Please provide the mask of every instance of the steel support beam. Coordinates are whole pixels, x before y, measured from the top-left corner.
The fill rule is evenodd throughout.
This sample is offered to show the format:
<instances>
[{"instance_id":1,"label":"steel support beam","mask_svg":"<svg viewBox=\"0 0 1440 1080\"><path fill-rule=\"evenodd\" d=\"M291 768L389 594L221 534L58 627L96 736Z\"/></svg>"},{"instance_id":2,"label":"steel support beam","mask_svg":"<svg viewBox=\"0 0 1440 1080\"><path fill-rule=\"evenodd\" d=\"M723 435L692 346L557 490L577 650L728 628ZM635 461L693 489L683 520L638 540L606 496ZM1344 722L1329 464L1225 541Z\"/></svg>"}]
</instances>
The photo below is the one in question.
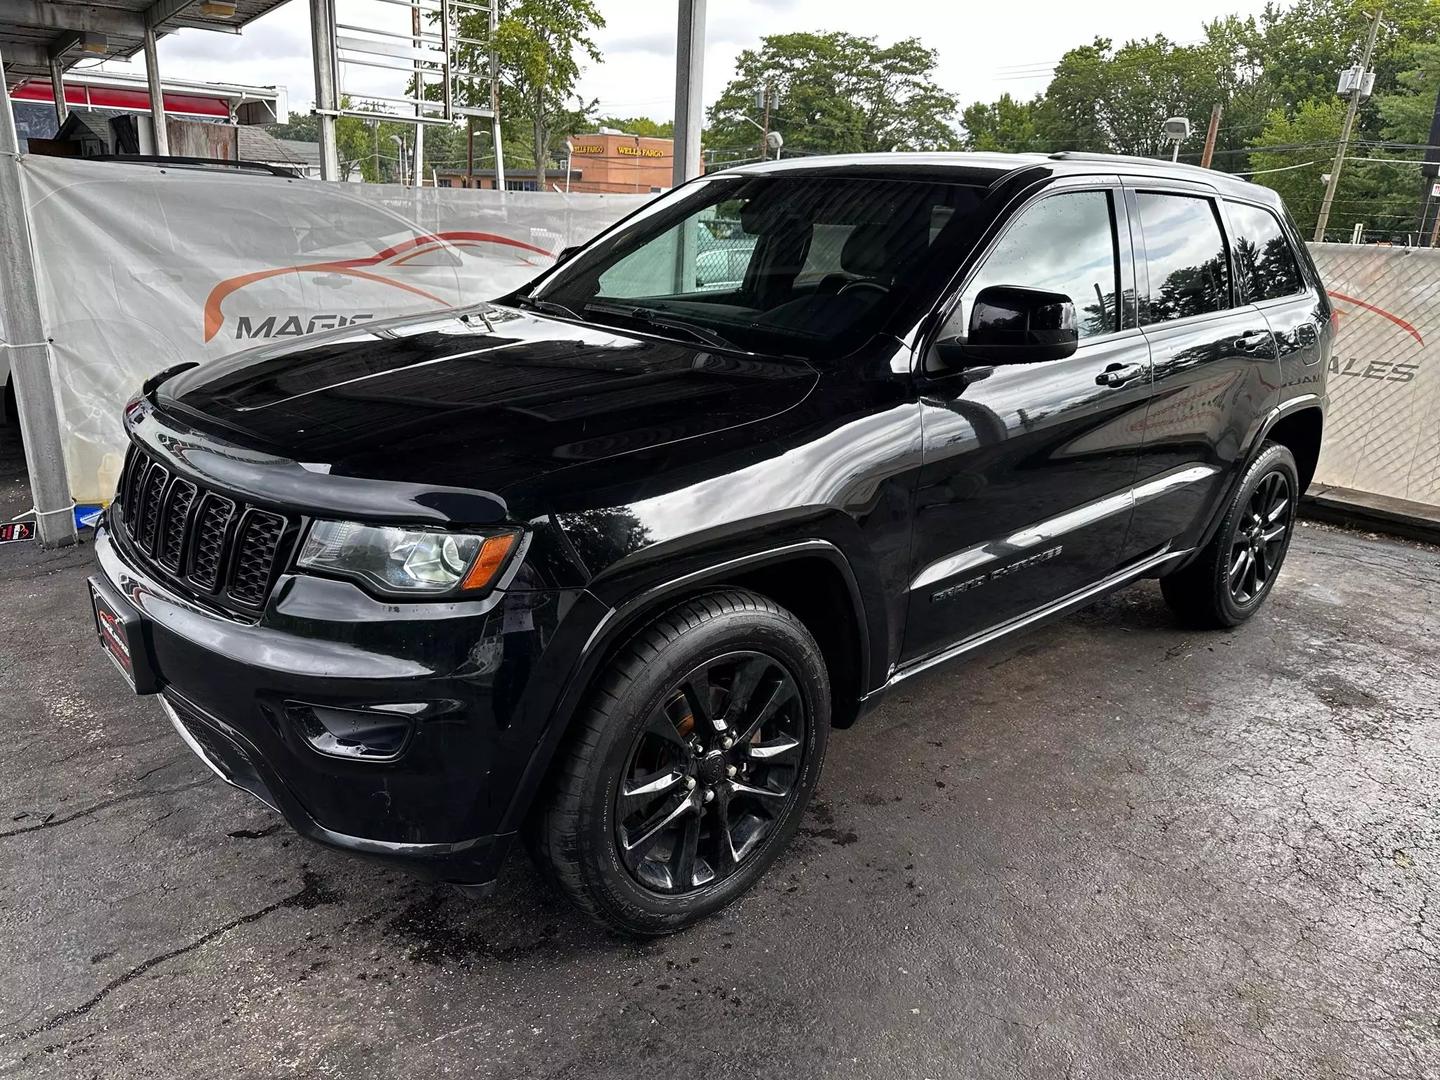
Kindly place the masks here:
<instances>
[{"instance_id":1,"label":"steel support beam","mask_svg":"<svg viewBox=\"0 0 1440 1080\"><path fill-rule=\"evenodd\" d=\"M76 542L77 537L72 502L64 461L49 345L42 322L33 251L21 181L18 137L4 71L5 56L0 52L0 235L6 238L0 246L0 320L10 338L3 346L9 353L39 540L51 548Z\"/></svg>"},{"instance_id":2,"label":"steel support beam","mask_svg":"<svg viewBox=\"0 0 1440 1080\"><path fill-rule=\"evenodd\" d=\"M103 52L108 40L107 35L90 31L81 31L71 30L63 33L48 44L46 51L50 60L60 60L64 55L72 50L84 50L87 45L97 44Z\"/></svg>"},{"instance_id":3,"label":"steel support beam","mask_svg":"<svg viewBox=\"0 0 1440 1080\"><path fill-rule=\"evenodd\" d=\"M336 123L338 100L336 50L334 36L335 15L332 0L309 0L315 91L315 112L317 116L320 154L321 180L340 181Z\"/></svg>"},{"instance_id":4,"label":"steel support beam","mask_svg":"<svg viewBox=\"0 0 1440 1080\"><path fill-rule=\"evenodd\" d=\"M5 44L6 63L11 67L22 67L43 70L47 70L50 59L47 49L43 46L33 45Z\"/></svg>"},{"instance_id":5,"label":"steel support beam","mask_svg":"<svg viewBox=\"0 0 1440 1080\"><path fill-rule=\"evenodd\" d=\"M488 19L489 40L491 44L489 60L491 82L490 95L492 148L494 153L496 174L495 187L503 192L506 188L506 181L499 101L499 62L498 53L494 46L498 32L499 18L499 0L489 0Z\"/></svg>"},{"instance_id":6,"label":"steel support beam","mask_svg":"<svg viewBox=\"0 0 1440 1080\"><path fill-rule=\"evenodd\" d=\"M19 25L57 31L71 31L92 32L123 37L138 38L143 33L145 18L143 13L95 5L61 5L45 0L5 0L5 14L7 21Z\"/></svg>"},{"instance_id":7,"label":"steel support beam","mask_svg":"<svg viewBox=\"0 0 1440 1080\"><path fill-rule=\"evenodd\" d=\"M194 6L197 0L157 0L144 14L144 21L147 26L154 28L159 28L170 19L182 14L188 9Z\"/></svg>"},{"instance_id":8,"label":"steel support beam","mask_svg":"<svg viewBox=\"0 0 1440 1080\"><path fill-rule=\"evenodd\" d=\"M68 104L66 100L63 74L64 70L63 61L59 58L51 58L49 65L55 111L58 125L63 126L68 117Z\"/></svg>"},{"instance_id":9,"label":"steel support beam","mask_svg":"<svg viewBox=\"0 0 1440 1080\"><path fill-rule=\"evenodd\" d=\"M700 162L703 101L703 72L705 41L706 0L678 0L679 20L677 32L673 159L673 185L678 186L700 174Z\"/></svg>"},{"instance_id":10,"label":"steel support beam","mask_svg":"<svg viewBox=\"0 0 1440 1080\"><path fill-rule=\"evenodd\" d=\"M163 91L159 68L156 44L156 30L148 25L144 32L144 49L153 133L154 153L159 156L169 156L168 136Z\"/></svg>"}]
</instances>

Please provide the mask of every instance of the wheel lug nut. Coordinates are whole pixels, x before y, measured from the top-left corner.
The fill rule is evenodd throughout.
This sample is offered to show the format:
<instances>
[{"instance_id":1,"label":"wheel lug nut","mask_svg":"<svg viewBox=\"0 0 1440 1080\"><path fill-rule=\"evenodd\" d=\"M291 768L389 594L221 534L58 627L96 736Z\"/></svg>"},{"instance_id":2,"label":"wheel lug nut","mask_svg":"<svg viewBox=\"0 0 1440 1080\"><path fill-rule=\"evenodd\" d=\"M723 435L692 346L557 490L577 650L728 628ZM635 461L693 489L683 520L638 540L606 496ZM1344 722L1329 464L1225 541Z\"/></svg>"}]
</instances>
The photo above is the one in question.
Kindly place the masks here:
<instances>
[{"instance_id":1,"label":"wheel lug nut","mask_svg":"<svg viewBox=\"0 0 1440 1080\"><path fill-rule=\"evenodd\" d=\"M706 804L714 800L715 795L714 791L710 789L706 789L703 796L703 800Z\"/></svg>"},{"instance_id":2,"label":"wheel lug nut","mask_svg":"<svg viewBox=\"0 0 1440 1080\"><path fill-rule=\"evenodd\" d=\"M737 774L737 769L735 765L731 765L727 767L727 776L731 778L735 777Z\"/></svg>"},{"instance_id":3,"label":"wheel lug nut","mask_svg":"<svg viewBox=\"0 0 1440 1080\"><path fill-rule=\"evenodd\" d=\"M733 744L733 738L727 736L722 739L722 747L725 749L729 749Z\"/></svg>"},{"instance_id":4,"label":"wheel lug nut","mask_svg":"<svg viewBox=\"0 0 1440 1080\"><path fill-rule=\"evenodd\" d=\"M687 788L693 790L697 785L697 780L693 777L687 777L686 782Z\"/></svg>"}]
</instances>

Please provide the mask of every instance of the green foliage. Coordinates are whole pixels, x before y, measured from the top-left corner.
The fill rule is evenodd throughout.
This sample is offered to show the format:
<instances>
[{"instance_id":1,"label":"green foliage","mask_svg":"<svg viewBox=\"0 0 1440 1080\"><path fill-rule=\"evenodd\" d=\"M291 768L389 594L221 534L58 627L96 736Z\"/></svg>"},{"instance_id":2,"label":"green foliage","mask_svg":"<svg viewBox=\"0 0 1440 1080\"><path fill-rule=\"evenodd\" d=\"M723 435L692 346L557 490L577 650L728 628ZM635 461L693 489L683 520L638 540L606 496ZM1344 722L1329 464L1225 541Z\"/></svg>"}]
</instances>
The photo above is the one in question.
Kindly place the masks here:
<instances>
[{"instance_id":1,"label":"green foliage","mask_svg":"<svg viewBox=\"0 0 1440 1080\"><path fill-rule=\"evenodd\" d=\"M458 35L473 42L457 48L458 66L476 72L487 72L493 50L500 76L500 108L507 163L521 163L527 158L542 170L552 165L559 142L572 131L587 126L595 105L578 99L575 92L585 59L597 63L602 57L590 34L606 25L594 0L500 0L500 13L493 41L485 13L472 13L458 20ZM455 99L459 104L477 108L491 105L488 79L456 80Z\"/></svg>"},{"instance_id":2,"label":"green foliage","mask_svg":"<svg viewBox=\"0 0 1440 1080\"><path fill-rule=\"evenodd\" d=\"M341 116L336 119L337 154L342 178L349 176L356 170L365 182L398 182L400 178L399 152L391 136L398 136L406 145L408 154L413 143L414 124L395 120L378 119L374 121L352 116ZM297 114L293 115L288 123L267 126L267 131L276 138L319 143L318 118L313 114ZM377 103L363 102L356 107L382 115L389 110ZM352 108L352 101L347 97L341 100L341 109ZM427 160L434 160L427 145Z\"/></svg>"},{"instance_id":3,"label":"green foliage","mask_svg":"<svg viewBox=\"0 0 1440 1080\"><path fill-rule=\"evenodd\" d=\"M836 32L776 34L763 37L759 48L742 50L736 62L736 73L709 111L705 145L728 158L759 157L761 133L750 121L764 122L756 101L759 88L768 85L772 98L770 127L784 135L785 151L838 152L884 151L897 147L912 149L954 149L960 142L950 122L958 107L957 100L933 82L936 52L912 37L882 48L874 38Z\"/></svg>"},{"instance_id":4,"label":"green foliage","mask_svg":"<svg viewBox=\"0 0 1440 1080\"><path fill-rule=\"evenodd\" d=\"M1278 108L1272 111L1255 143L1257 147L1273 147L1278 149L1258 149L1250 155L1250 168L1262 171L1254 179L1280 193L1302 233L1308 236L1314 227L1323 196L1322 174L1328 172L1330 159L1339 137L1346 105L1342 99L1332 97L1323 101L1305 101L1293 116ZM1341 193L1348 199L1354 195L1357 175L1354 168L1342 175ZM1318 162L1314 167L1307 166L1308 162Z\"/></svg>"},{"instance_id":5,"label":"green foliage","mask_svg":"<svg viewBox=\"0 0 1440 1080\"><path fill-rule=\"evenodd\" d=\"M595 129L607 127L618 129L626 133L643 137L672 138L674 131L673 121L657 121L647 117L633 117L623 118L610 116L596 118L590 121Z\"/></svg>"},{"instance_id":6,"label":"green foliage","mask_svg":"<svg viewBox=\"0 0 1440 1080\"><path fill-rule=\"evenodd\" d=\"M975 103L965 109L961 117L963 131L961 144L964 149L974 151L1027 152L1045 150L1047 146L1040 132L1038 116L1043 99L1039 96L1029 101L1019 101L1006 92L993 104Z\"/></svg>"},{"instance_id":7,"label":"green foliage","mask_svg":"<svg viewBox=\"0 0 1440 1080\"><path fill-rule=\"evenodd\" d=\"M991 104L972 105L963 112L966 145L976 149L1057 151L1069 149L1160 156L1169 148L1159 135L1162 122L1172 114L1189 117L1195 135L1182 149L1181 160L1198 161L1212 105L1223 106L1213 168L1244 173L1303 165L1285 172L1260 172L1256 179L1281 191L1302 229L1312 228L1323 192L1320 181L1333 159L1346 102L1334 95L1339 72L1358 61L1369 24L1372 0L1298 0L1287 7L1272 3L1256 16L1225 16L1206 24L1201 41L1181 46L1160 37L1136 39L1118 47L1103 38L1065 52L1046 91L1028 103L1005 96ZM1426 143L1440 77L1440 1L1395 0L1387 2L1372 64L1376 74L1375 97L1360 108L1353 137L1353 157L1414 158L1420 154L1384 143ZM1417 218L1422 187L1415 167L1354 160L1346 164L1329 225L1334 235L1348 235L1354 222L1364 222L1370 235L1402 236Z\"/></svg>"}]
</instances>

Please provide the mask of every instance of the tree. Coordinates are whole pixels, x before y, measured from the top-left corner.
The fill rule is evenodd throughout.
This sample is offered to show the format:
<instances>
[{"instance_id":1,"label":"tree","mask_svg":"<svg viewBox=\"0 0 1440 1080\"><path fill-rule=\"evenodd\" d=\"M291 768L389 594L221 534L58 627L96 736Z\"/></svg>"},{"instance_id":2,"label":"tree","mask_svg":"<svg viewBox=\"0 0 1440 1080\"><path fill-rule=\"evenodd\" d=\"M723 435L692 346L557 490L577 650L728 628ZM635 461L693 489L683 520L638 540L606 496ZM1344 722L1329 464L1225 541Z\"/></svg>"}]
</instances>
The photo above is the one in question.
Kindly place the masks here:
<instances>
[{"instance_id":1,"label":"tree","mask_svg":"<svg viewBox=\"0 0 1440 1080\"><path fill-rule=\"evenodd\" d=\"M457 48L458 66L474 72L487 72L492 49L499 67L500 107L507 147L519 150L524 145L513 137L526 127L528 148L542 185L559 138L586 122L595 105L578 100L574 91L580 77L582 59L599 62L602 55L589 34L605 25L594 0L500 0L498 24L492 40L485 12L469 13L458 20L459 37L468 40ZM487 79L456 80L455 101L469 107L487 107L491 104Z\"/></svg>"},{"instance_id":2,"label":"tree","mask_svg":"<svg viewBox=\"0 0 1440 1080\"><path fill-rule=\"evenodd\" d=\"M1053 150L1075 149L1159 157L1170 147L1160 132L1166 118L1185 115L1202 131L1213 104L1226 97L1221 85L1222 64L1208 45L1179 46L1159 36L1130 42L1115 50L1110 39L1098 38L1089 45L1070 50L1062 58L1036 112L1039 138Z\"/></svg>"},{"instance_id":3,"label":"tree","mask_svg":"<svg viewBox=\"0 0 1440 1080\"><path fill-rule=\"evenodd\" d=\"M736 60L736 73L708 113L707 146L743 156L760 145L760 133L749 121L761 122L756 93L765 85L771 96L771 129L783 133L786 149L816 152L856 152L901 149L954 149L960 142L951 122L958 102L933 81L937 53L913 37L882 48L875 39L837 32L766 35L758 49L744 49Z\"/></svg>"},{"instance_id":4,"label":"tree","mask_svg":"<svg viewBox=\"0 0 1440 1080\"><path fill-rule=\"evenodd\" d=\"M1250 156L1250 167L1261 171L1253 180L1279 192L1303 235L1310 235L1315 225L1324 191L1321 176L1326 173L1338 139L1346 106L1342 99L1332 97L1325 100L1305 102L1293 116L1287 116L1283 109L1274 109L1260 134L1254 141L1256 148ZM1348 168L1342 176L1341 190L1349 199L1356 184L1356 171ZM1338 227L1342 221L1337 213L1332 223Z\"/></svg>"},{"instance_id":5,"label":"tree","mask_svg":"<svg viewBox=\"0 0 1440 1080\"><path fill-rule=\"evenodd\" d=\"M961 122L963 130L961 145L965 150L980 151L1021 152L1039 151L1046 149L1039 130L1037 114L1043 99L1039 96L1029 101L1019 101L1006 92L993 104L976 103L963 110Z\"/></svg>"},{"instance_id":6,"label":"tree","mask_svg":"<svg viewBox=\"0 0 1440 1080\"><path fill-rule=\"evenodd\" d=\"M620 130L626 133L643 137L666 138L673 138L674 128L673 121L656 121L647 117L634 117L624 118L608 116L595 118L592 122L597 128L609 127Z\"/></svg>"},{"instance_id":7,"label":"tree","mask_svg":"<svg viewBox=\"0 0 1440 1080\"><path fill-rule=\"evenodd\" d=\"M383 182L399 179L398 156L392 135L413 143L413 123L405 123L399 119L386 119L388 111L379 103L363 102L357 107L376 114L374 120L353 116L339 116L336 121L336 143L341 178L347 178L357 169L365 182ZM296 113L287 124L268 125L267 131L276 138L319 143L318 118L313 114ZM346 97L341 99L340 108L349 110L352 106L351 98Z\"/></svg>"}]
</instances>

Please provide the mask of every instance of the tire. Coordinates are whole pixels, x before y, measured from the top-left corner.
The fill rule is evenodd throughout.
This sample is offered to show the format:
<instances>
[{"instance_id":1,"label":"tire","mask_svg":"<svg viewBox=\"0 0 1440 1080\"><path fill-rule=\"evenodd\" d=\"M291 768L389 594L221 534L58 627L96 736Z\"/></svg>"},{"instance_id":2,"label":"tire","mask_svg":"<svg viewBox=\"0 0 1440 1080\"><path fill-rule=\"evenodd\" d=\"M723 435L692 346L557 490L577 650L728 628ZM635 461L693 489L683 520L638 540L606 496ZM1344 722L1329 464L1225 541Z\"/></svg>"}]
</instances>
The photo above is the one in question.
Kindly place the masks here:
<instances>
[{"instance_id":1,"label":"tire","mask_svg":"<svg viewBox=\"0 0 1440 1080\"><path fill-rule=\"evenodd\" d=\"M819 778L830 725L829 681L822 654L810 632L794 615L763 596L737 588L695 597L670 610L628 640L600 676L585 710L553 767L547 788L527 826L527 839L541 871L588 917L627 934L646 937L676 932L730 904L754 885L792 839Z\"/></svg>"},{"instance_id":2,"label":"tire","mask_svg":"<svg viewBox=\"0 0 1440 1080\"><path fill-rule=\"evenodd\" d=\"M1299 494L1298 470L1291 450L1277 443L1266 443L1243 477L1213 538L1190 564L1161 580L1162 593L1169 606L1188 624L1201 628L1230 628L1247 620L1260 608L1273 587L1287 553L1293 534Z\"/></svg>"}]
</instances>

